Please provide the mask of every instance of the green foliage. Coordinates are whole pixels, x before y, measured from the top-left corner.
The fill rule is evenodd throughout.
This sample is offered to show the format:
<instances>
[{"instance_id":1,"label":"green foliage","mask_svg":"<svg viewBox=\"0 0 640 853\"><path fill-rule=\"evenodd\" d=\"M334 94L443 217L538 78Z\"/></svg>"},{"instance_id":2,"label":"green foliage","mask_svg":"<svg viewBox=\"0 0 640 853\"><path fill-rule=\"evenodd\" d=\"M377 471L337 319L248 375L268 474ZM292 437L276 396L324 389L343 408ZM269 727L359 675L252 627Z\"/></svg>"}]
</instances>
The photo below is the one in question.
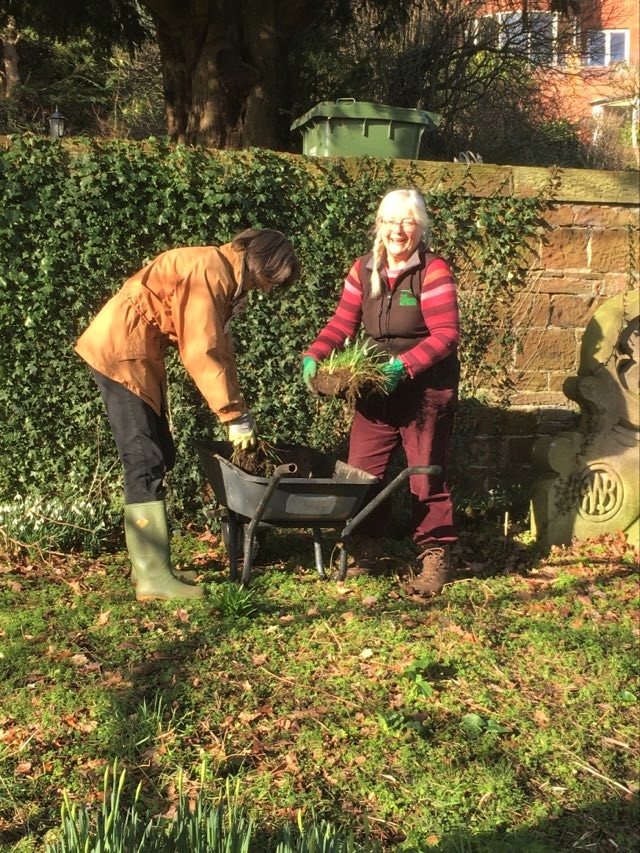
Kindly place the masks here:
<instances>
[{"instance_id":1,"label":"green foliage","mask_svg":"<svg viewBox=\"0 0 640 853\"><path fill-rule=\"evenodd\" d=\"M116 48L109 59L105 83L105 94L99 119L101 135L142 139L152 135L163 136L167 134L159 50L156 44L146 41L132 52Z\"/></svg>"},{"instance_id":2,"label":"green foliage","mask_svg":"<svg viewBox=\"0 0 640 853\"><path fill-rule=\"evenodd\" d=\"M193 809L185 792L180 792L176 814L171 821L151 817L144 810L139 801L141 785L137 787L132 804L125 808L122 799L126 776L125 769L118 773L117 759L112 768L107 768L104 776L102 809L94 816L88 808L71 802L68 793L64 794L58 838L45 846L46 853L100 853L105 850L114 853L129 853L134 850L149 853L248 853L253 829L252 821L240 812L228 784L225 794L216 805L208 806L199 797Z\"/></svg>"},{"instance_id":3,"label":"green foliage","mask_svg":"<svg viewBox=\"0 0 640 853\"><path fill-rule=\"evenodd\" d=\"M357 339L351 343L348 339L343 350L335 350L321 365L330 373L345 369L354 374L363 374L368 377L370 373L379 373L383 379L381 372L382 360L380 355L373 350L370 343L363 339Z\"/></svg>"},{"instance_id":4,"label":"green foliage","mask_svg":"<svg viewBox=\"0 0 640 853\"><path fill-rule=\"evenodd\" d=\"M508 732L508 729L501 725L492 718L486 719L476 713L466 713L461 720L461 727L466 734L471 737L476 737L480 736L484 733L491 734L503 734Z\"/></svg>"},{"instance_id":5,"label":"green foliage","mask_svg":"<svg viewBox=\"0 0 640 853\"><path fill-rule=\"evenodd\" d=\"M299 816L297 828L286 827L283 833L283 839L275 849L275 853L354 853L362 847L356 846L352 834L345 838L337 834L335 827L325 821L316 821L308 826L304 826Z\"/></svg>"},{"instance_id":6,"label":"green foliage","mask_svg":"<svg viewBox=\"0 0 640 853\"><path fill-rule=\"evenodd\" d=\"M73 0L61 0L54 6L46 0L5 0L0 11L0 19L10 15L14 17L19 28L34 26L41 32L67 38L77 34L90 33L96 51L107 50L112 44L126 44L137 43L144 35L145 19L142 14L140 5L130 0L111 0L109 16L104 14L104 6L101 0L83 0L82 4Z\"/></svg>"},{"instance_id":7,"label":"green foliage","mask_svg":"<svg viewBox=\"0 0 640 853\"><path fill-rule=\"evenodd\" d=\"M248 617L257 612L257 606L253 591L243 586L228 582L217 587L212 591L210 598L213 608L226 618L237 619L243 617Z\"/></svg>"},{"instance_id":8,"label":"green foliage","mask_svg":"<svg viewBox=\"0 0 640 853\"><path fill-rule=\"evenodd\" d=\"M33 495L28 497L17 495L13 500L0 506L0 535L6 547L19 551L23 549L33 553L45 553L53 551L70 552L77 549L90 554L97 553L107 532L107 506L95 499L78 498L65 501L57 497L47 498Z\"/></svg>"},{"instance_id":9,"label":"green foliage","mask_svg":"<svg viewBox=\"0 0 640 853\"><path fill-rule=\"evenodd\" d=\"M347 410L353 411L358 397L368 393L387 393L385 383L387 378L383 372L383 367L386 359L383 354L376 352L370 341L366 340L362 335L352 342L347 339L344 349L335 350L319 364L314 382L322 393L333 393L345 399Z\"/></svg>"},{"instance_id":10,"label":"green foliage","mask_svg":"<svg viewBox=\"0 0 640 853\"><path fill-rule=\"evenodd\" d=\"M152 134L164 135L166 131L158 47L148 40L133 50L115 48L108 56L96 50L96 41L91 33L84 33L64 42L27 27L20 31L19 52L21 81L0 100L0 133L15 133L28 131L49 133L48 118L57 106L67 120L67 133L93 135L144 138Z\"/></svg>"},{"instance_id":11,"label":"green foliage","mask_svg":"<svg viewBox=\"0 0 640 853\"><path fill-rule=\"evenodd\" d=\"M238 806L238 791L233 792L228 781L224 793L215 804L207 804L203 796L198 796L193 804L181 786L175 815L169 820L150 817L140 802L141 783L136 789L132 804L125 808L123 794L127 774L125 769L118 773L118 763L116 759L112 767L105 769L101 810L95 814L87 807L72 802L67 791L63 795L60 828L50 833L56 837L45 845L45 853L134 853L248 853L256 849L254 821ZM286 826L282 833L282 838L275 848L275 853L355 853L356 847L352 836L341 838L330 823L315 820L306 827L299 816L297 827Z\"/></svg>"},{"instance_id":12,"label":"green foliage","mask_svg":"<svg viewBox=\"0 0 640 853\"><path fill-rule=\"evenodd\" d=\"M410 681L410 686L407 691L407 695L408 701L418 701L424 698L428 698L432 696L434 692L434 688L425 676L426 672L434 662L429 658L414 661L405 671L403 676Z\"/></svg>"},{"instance_id":13,"label":"green foliage","mask_svg":"<svg viewBox=\"0 0 640 853\"><path fill-rule=\"evenodd\" d=\"M144 143L78 139L66 144L29 135L14 139L0 155L3 202L0 212L0 405L3 428L0 438L0 495L97 495L112 507L119 505L121 472L100 398L85 364L73 353L74 341L121 282L159 252L177 245L222 244L246 227L276 227L290 235L303 263L302 280L284 295L252 293L248 310L233 322L240 381L263 438L274 443L297 442L332 451L343 443L350 418L339 405L320 403L307 392L300 377L300 356L335 308L345 274L355 257L369 249L372 217L382 195L401 184L419 187L425 194L435 222L433 249L449 259L458 275L462 308L464 387L469 394L490 383L500 394L507 388L505 364L514 336L507 316L512 293L522 283L528 260L528 241L536 232L544 199L503 196L472 198L472 185L437 191L421 186L420 176L409 166L399 174L393 161L361 159L353 172L341 160L312 163L262 150L214 153L151 139ZM191 445L194 440L225 437L173 351L168 360L171 418L178 445L178 463L171 477L173 509L191 515L200 507L204 481ZM487 359L489 345L495 346L497 323L501 350Z\"/></svg>"}]
</instances>

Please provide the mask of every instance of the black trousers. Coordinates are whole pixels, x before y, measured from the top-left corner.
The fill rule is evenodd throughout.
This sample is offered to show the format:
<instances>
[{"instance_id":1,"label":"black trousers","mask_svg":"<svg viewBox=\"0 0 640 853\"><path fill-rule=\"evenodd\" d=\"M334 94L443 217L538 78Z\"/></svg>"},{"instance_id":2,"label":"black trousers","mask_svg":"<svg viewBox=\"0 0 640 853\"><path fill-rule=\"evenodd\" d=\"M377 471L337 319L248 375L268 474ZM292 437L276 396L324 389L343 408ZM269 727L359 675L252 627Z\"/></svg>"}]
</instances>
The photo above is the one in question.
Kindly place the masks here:
<instances>
[{"instance_id":1,"label":"black trousers","mask_svg":"<svg viewBox=\"0 0 640 853\"><path fill-rule=\"evenodd\" d=\"M164 498L164 476L174 467L176 454L174 441L170 431L167 415L164 410L160 416L144 401L125 387L92 369L93 374L102 396L120 460L124 469L125 504L152 502Z\"/></svg>"}]
</instances>

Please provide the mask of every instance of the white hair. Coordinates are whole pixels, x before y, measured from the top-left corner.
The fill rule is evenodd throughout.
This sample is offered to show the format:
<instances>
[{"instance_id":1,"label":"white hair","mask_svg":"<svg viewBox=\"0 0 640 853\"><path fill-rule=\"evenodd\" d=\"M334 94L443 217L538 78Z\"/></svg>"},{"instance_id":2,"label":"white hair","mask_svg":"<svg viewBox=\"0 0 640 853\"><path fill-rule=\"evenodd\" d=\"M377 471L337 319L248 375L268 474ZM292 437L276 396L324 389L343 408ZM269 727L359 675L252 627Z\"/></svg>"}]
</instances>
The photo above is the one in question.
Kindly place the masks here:
<instances>
[{"instance_id":1,"label":"white hair","mask_svg":"<svg viewBox=\"0 0 640 853\"><path fill-rule=\"evenodd\" d=\"M381 294L382 288L380 273L384 267L386 258L386 251L381 234L383 220L389 218L412 218L417 222L421 232L420 236L428 245L431 228L431 221L427 213L423 198L416 190L408 189L398 189L388 193L381 201L376 214L373 249L373 268L371 280L371 296L375 298Z\"/></svg>"}]
</instances>

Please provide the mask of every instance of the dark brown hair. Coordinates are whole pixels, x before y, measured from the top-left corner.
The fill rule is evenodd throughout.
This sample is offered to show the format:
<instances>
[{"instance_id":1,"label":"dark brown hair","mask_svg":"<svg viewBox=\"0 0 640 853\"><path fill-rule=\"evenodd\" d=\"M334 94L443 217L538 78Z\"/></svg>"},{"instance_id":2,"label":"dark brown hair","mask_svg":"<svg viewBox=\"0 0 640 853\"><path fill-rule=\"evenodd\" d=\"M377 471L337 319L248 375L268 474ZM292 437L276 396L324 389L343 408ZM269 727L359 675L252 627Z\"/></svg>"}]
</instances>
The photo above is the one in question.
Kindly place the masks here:
<instances>
[{"instance_id":1,"label":"dark brown hair","mask_svg":"<svg viewBox=\"0 0 640 853\"><path fill-rule=\"evenodd\" d=\"M232 247L236 250L245 252L246 268L252 276L263 276L277 286L289 285L296 281L300 274L300 263L292 246L284 234L274 229L246 229L235 237L232 242Z\"/></svg>"}]
</instances>

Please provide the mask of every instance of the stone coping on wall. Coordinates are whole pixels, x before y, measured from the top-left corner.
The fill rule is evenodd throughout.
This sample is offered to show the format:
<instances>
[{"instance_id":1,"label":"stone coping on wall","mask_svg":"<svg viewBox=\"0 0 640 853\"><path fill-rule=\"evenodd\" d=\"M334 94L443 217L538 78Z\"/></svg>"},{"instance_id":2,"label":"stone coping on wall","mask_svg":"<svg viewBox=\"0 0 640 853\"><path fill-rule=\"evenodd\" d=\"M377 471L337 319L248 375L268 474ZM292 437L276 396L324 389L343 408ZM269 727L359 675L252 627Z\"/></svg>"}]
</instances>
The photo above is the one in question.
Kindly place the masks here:
<instances>
[{"instance_id":1,"label":"stone coping on wall","mask_svg":"<svg viewBox=\"0 0 640 853\"><path fill-rule=\"evenodd\" d=\"M545 192L556 202L640 206L640 173L636 170L614 171L567 168L518 166L487 164L467 164L422 160L395 160L399 174L405 175L408 170L414 170L419 177L423 190L444 190L464 185L466 192L479 197L502 195L506 196L533 197ZM302 155L286 155L305 160L321 170L323 162L342 162L348 171L356 169L361 158L315 158Z\"/></svg>"},{"instance_id":2,"label":"stone coping on wall","mask_svg":"<svg viewBox=\"0 0 640 853\"><path fill-rule=\"evenodd\" d=\"M459 185L463 182L468 191L480 197L499 194L507 196L529 197L538 195L551 185L552 191L546 190L555 202L595 203L636 206L640 205L640 173L636 171L615 171L537 167L445 163L429 161L397 161L406 167L411 162L429 188L441 189Z\"/></svg>"}]
</instances>

